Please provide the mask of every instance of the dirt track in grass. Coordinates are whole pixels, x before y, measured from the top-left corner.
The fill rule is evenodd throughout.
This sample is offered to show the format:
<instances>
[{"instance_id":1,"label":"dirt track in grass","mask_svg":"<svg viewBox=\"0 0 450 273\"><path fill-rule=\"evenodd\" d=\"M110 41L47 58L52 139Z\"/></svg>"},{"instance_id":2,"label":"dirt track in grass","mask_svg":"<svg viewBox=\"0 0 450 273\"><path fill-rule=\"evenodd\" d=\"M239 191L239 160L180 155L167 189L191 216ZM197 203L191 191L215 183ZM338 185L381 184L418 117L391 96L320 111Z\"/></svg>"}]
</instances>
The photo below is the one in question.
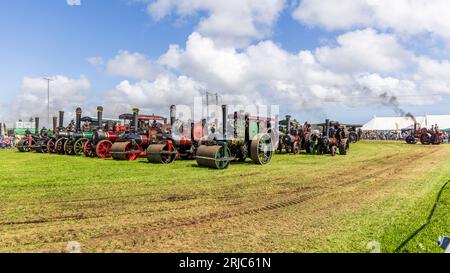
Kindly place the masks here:
<instances>
[{"instance_id":1,"label":"dirt track in grass","mask_svg":"<svg viewBox=\"0 0 450 273\"><path fill-rule=\"evenodd\" d=\"M380 243L383 251L391 252L424 221L438 189L450 176L450 146L414 146L393 142L363 142L351 147L351 154L345 157L277 155L270 166L256 166L249 163L232 165L227 171L216 171L196 167L192 161L180 161L171 166L147 164L144 160L136 162L124 162L9 152L0 152L2 170L0 185L0 251L63 252L70 240L80 242L84 252L327 252L368 252L367 243L375 241ZM422 242L433 252L440 251L428 242ZM424 237L431 242L437 238ZM449 227L443 227L442 233Z\"/></svg>"}]
</instances>

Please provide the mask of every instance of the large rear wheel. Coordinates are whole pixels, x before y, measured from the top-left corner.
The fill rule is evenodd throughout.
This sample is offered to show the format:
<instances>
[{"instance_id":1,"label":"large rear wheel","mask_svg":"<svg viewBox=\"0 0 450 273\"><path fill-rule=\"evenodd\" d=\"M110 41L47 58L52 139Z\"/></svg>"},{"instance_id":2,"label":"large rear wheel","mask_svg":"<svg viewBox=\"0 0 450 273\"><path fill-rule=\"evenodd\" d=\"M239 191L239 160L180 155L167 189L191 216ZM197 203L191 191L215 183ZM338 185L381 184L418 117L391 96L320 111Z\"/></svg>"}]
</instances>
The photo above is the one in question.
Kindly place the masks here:
<instances>
[{"instance_id":1,"label":"large rear wheel","mask_svg":"<svg viewBox=\"0 0 450 273\"><path fill-rule=\"evenodd\" d=\"M52 138L48 140L47 143L47 148L48 152L53 154L57 152L56 151L55 142L56 142L54 138Z\"/></svg>"},{"instance_id":2,"label":"large rear wheel","mask_svg":"<svg viewBox=\"0 0 450 273\"><path fill-rule=\"evenodd\" d=\"M67 140L64 144L64 148L65 154L70 155L75 155L74 146L74 141L72 140Z\"/></svg>"},{"instance_id":3,"label":"large rear wheel","mask_svg":"<svg viewBox=\"0 0 450 273\"><path fill-rule=\"evenodd\" d=\"M105 159L111 157L111 148L113 145L111 141L107 140L101 140L96 146L96 153L100 159L101 158Z\"/></svg>"},{"instance_id":4,"label":"large rear wheel","mask_svg":"<svg viewBox=\"0 0 450 273\"><path fill-rule=\"evenodd\" d=\"M95 150L94 145L91 141L87 141L84 145L83 152L84 153L86 157L92 158L97 157L96 151Z\"/></svg>"},{"instance_id":5,"label":"large rear wheel","mask_svg":"<svg viewBox=\"0 0 450 273\"><path fill-rule=\"evenodd\" d=\"M273 155L273 150L272 140L269 134L257 134L251 143L250 154L253 161L256 164L264 165L270 163L272 159Z\"/></svg>"},{"instance_id":6,"label":"large rear wheel","mask_svg":"<svg viewBox=\"0 0 450 273\"><path fill-rule=\"evenodd\" d=\"M66 138L61 138L56 141L55 146L56 153L63 155L65 154L65 152L64 147L66 143L69 140Z\"/></svg>"},{"instance_id":7,"label":"large rear wheel","mask_svg":"<svg viewBox=\"0 0 450 273\"><path fill-rule=\"evenodd\" d=\"M74 151L76 156L80 156L84 155L84 146L88 141L89 140L85 138L81 138L77 140L74 145Z\"/></svg>"}]
</instances>

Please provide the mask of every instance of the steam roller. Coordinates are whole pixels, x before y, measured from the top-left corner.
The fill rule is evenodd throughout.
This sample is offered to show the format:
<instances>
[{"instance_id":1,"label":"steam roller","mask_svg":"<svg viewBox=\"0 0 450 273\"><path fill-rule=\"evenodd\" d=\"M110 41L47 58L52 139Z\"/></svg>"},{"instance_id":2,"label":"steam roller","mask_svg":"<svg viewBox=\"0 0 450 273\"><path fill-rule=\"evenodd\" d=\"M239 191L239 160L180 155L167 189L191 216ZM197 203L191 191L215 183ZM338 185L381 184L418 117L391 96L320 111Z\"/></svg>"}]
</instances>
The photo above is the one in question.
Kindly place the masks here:
<instances>
[{"instance_id":1,"label":"steam roller","mask_svg":"<svg viewBox=\"0 0 450 273\"><path fill-rule=\"evenodd\" d=\"M147 152L147 157L149 162L153 163L164 164L168 164L173 163L177 155L177 152L172 145L166 143L164 144L153 144L148 147Z\"/></svg>"},{"instance_id":2,"label":"steam roller","mask_svg":"<svg viewBox=\"0 0 450 273\"><path fill-rule=\"evenodd\" d=\"M142 152L142 150L138 144L134 144L131 142L117 142L112 145L112 146L110 151L111 155L114 160L122 160L133 161L137 159Z\"/></svg>"},{"instance_id":3,"label":"steam roller","mask_svg":"<svg viewBox=\"0 0 450 273\"><path fill-rule=\"evenodd\" d=\"M200 145L197 151L196 160L198 165L201 166L219 170L228 168L232 159L230 150L227 146L223 145L214 145L210 146L206 145Z\"/></svg>"},{"instance_id":4,"label":"steam roller","mask_svg":"<svg viewBox=\"0 0 450 273\"><path fill-rule=\"evenodd\" d=\"M236 112L229 117L227 113L227 105L222 105L222 130L221 134L217 134L213 133L199 147L197 151L196 158L198 165L215 169L224 169L228 167L232 161L239 161L243 162L249 156L255 164L261 165L265 165L270 163L273 157L274 145L273 139L271 135L272 129L272 123L275 119L264 117L253 117L248 114L242 115ZM229 129L232 129L232 134L228 135L228 133Z\"/></svg>"}]
</instances>

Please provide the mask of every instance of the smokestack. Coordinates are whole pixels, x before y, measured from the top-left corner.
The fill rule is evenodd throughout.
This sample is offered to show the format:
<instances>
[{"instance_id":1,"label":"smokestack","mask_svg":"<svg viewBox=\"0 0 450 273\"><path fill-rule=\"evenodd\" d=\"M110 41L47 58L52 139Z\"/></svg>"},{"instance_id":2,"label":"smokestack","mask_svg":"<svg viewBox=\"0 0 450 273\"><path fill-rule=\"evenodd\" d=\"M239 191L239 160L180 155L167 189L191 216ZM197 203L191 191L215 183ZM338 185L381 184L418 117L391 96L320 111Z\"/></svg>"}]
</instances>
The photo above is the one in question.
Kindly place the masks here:
<instances>
[{"instance_id":1,"label":"smokestack","mask_svg":"<svg viewBox=\"0 0 450 273\"><path fill-rule=\"evenodd\" d=\"M173 126L176 120L176 107L175 105L171 105L170 110L170 125Z\"/></svg>"},{"instance_id":2,"label":"smokestack","mask_svg":"<svg viewBox=\"0 0 450 273\"><path fill-rule=\"evenodd\" d=\"M324 136L329 137L328 133L330 125L330 120L328 119L326 119L325 123L324 132Z\"/></svg>"},{"instance_id":3,"label":"smokestack","mask_svg":"<svg viewBox=\"0 0 450 273\"><path fill-rule=\"evenodd\" d=\"M227 105L222 105L222 114L223 122L222 120L223 124L222 124L223 126L223 139L226 140L227 138Z\"/></svg>"},{"instance_id":4,"label":"smokestack","mask_svg":"<svg viewBox=\"0 0 450 273\"><path fill-rule=\"evenodd\" d=\"M138 108L134 108L133 111L133 121L134 131L135 133L138 132L139 126L139 122L138 118L139 112L140 110Z\"/></svg>"},{"instance_id":5,"label":"smokestack","mask_svg":"<svg viewBox=\"0 0 450 273\"><path fill-rule=\"evenodd\" d=\"M286 116L287 126L287 133L290 134L291 130L291 116L289 115Z\"/></svg>"},{"instance_id":6,"label":"smokestack","mask_svg":"<svg viewBox=\"0 0 450 273\"><path fill-rule=\"evenodd\" d=\"M237 124L238 116L238 112L234 112L233 118L234 136L236 138L238 137Z\"/></svg>"},{"instance_id":7,"label":"smokestack","mask_svg":"<svg viewBox=\"0 0 450 273\"><path fill-rule=\"evenodd\" d=\"M195 137L195 123L193 122L191 122L191 141L194 141Z\"/></svg>"},{"instance_id":8,"label":"smokestack","mask_svg":"<svg viewBox=\"0 0 450 273\"><path fill-rule=\"evenodd\" d=\"M55 116L53 116L53 125L52 123L53 127L53 132L56 132L57 128L57 117Z\"/></svg>"},{"instance_id":9,"label":"smokestack","mask_svg":"<svg viewBox=\"0 0 450 273\"><path fill-rule=\"evenodd\" d=\"M64 127L64 111L59 111L59 129L63 129Z\"/></svg>"},{"instance_id":10,"label":"smokestack","mask_svg":"<svg viewBox=\"0 0 450 273\"><path fill-rule=\"evenodd\" d=\"M249 113L245 114L245 140L248 141L250 140L250 123L249 114L247 114Z\"/></svg>"},{"instance_id":11,"label":"smokestack","mask_svg":"<svg viewBox=\"0 0 450 273\"><path fill-rule=\"evenodd\" d=\"M98 128L101 129L103 128L103 108L102 106L98 106L97 109L97 116L98 124Z\"/></svg>"},{"instance_id":12,"label":"smokestack","mask_svg":"<svg viewBox=\"0 0 450 273\"><path fill-rule=\"evenodd\" d=\"M39 123L40 119L41 118L37 117L35 119L35 135L39 135Z\"/></svg>"},{"instance_id":13,"label":"smokestack","mask_svg":"<svg viewBox=\"0 0 450 273\"><path fill-rule=\"evenodd\" d=\"M81 120L82 110L79 106L76 110L76 131L79 132L81 131Z\"/></svg>"}]
</instances>

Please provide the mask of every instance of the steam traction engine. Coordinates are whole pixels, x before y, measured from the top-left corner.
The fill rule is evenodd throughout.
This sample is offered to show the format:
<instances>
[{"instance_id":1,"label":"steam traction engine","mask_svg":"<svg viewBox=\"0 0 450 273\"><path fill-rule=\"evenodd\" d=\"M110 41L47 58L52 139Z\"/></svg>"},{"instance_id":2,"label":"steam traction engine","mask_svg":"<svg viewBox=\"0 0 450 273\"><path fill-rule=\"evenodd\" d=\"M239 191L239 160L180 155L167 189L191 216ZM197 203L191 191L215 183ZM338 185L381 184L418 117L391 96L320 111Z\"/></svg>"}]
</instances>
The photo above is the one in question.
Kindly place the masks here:
<instances>
[{"instance_id":1,"label":"steam traction engine","mask_svg":"<svg viewBox=\"0 0 450 273\"><path fill-rule=\"evenodd\" d=\"M126 160L131 161L135 160L139 157L144 157L147 155L146 151L150 144L157 143L158 137L160 137L162 132L169 128L166 123L165 125L166 118L160 116L150 115L139 115L139 109L135 108L133 111L131 130L124 133L111 147L111 155L114 160Z\"/></svg>"},{"instance_id":2,"label":"steam traction engine","mask_svg":"<svg viewBox=\"0 0 450 273\"><path fill-rule=\"evenodd\" d=\"M280 133L280 139L278 147L278 152L282 153L283 147L287 153L300 154L302 147L302 143L304 138L303 131L298 124L293 125L291 121L291 116L287 114L286 119L286 127Z\"/></svg>"},{"instance_id":3,"label":"steam traction engine","mask_svg":"<svg viewBox=\"0 0 450 273\"><path fill-rule=\"evenodd\" d=\"M176 120L176 106L172 105L170 109L170 133L167 133L164 129L157 133L159 134L155 139L154 143L150 144L147 150L147 157L149 162L154 163L171 164L176 158L189 159L194 158L201 139L205 133L205 120L200 123L189 122L188 124Z\"/></svg>"},{"instance_id":4,"label":"steam traction engine","mask_svg":"<svg viewBox=\"0 0 450 273\"><path fill-rule=\"evenodd\" d=\"M111 121L106 122L106 126L103 117L103 107L98 105L97 110L97 125L92 127L92 137L84 143L83 153L88 157L94 158L95 157L103 158L107 158L111 157L110 149L115 141L120 138L122 132L128 128L126 127L114 124L111 124Z\"/></svg>"},{"instance_id":5,"label":"steam traction engine","mask_svg":"<svg viewBox=\"0 0 450 273\"><path fill-rule=\"evenodd\" d=\"M84 146L87 141L91 140L93 135L92 128L86 128L82 131L81 122L89 122L89 118L81 118L82 111L81 107L76 109L76 114L75 129L68 132L67 141L65 141L64 148L65 154L70 155L75 155L79 156L83 154Z\"/></svg>"},{"instance_id":6,"label":"steam traction engine","mask_svg":"<svg viewBox=\"0 0 450 273\"><path fill-rule=\"evenodd\" d=\"M416 121L413 129L410 133L405 139L408 144L416 144L418 140L424 145L428 145L432 144L434 145L438 145L442 144L442 132L439 132L441 131L435 129L429 130L425 128L418 129L419 125Z\"/></svg>"},{"instance_id":7,"label":"steam traction engine","mask_svg":"<svg viewBox=\"0 0 450 273\"><path fill-rule=\"evenodd\" d=\"M269 118L253 117L247 114L243 116L235 112L230 124L228 124L227 110L227 106L223 104L222 108L223 122L221 135L214 131L205 139L201 141L201 145L198 148L196 157L197 165L217 169L225 169L229 166L230 162L236 160L243 161L249 156L255 164L264 165L270 163L273 155L273 148L278 140L275 141L275 132L271 130L273 119ZM231 138L227 136L227 127L232 128L233 133ZM277 121L274 126L278 126Z\"/></svg>"},{"instance_id":8,"label":"steam traction engine","mask_svg":"<svg viewBox=\"0 0 450 273\"><path fill-rule=\"evenodd\" d=\"M39 119L37 116L35 119L35 133L33 134L27 129L25 137L20 140L17 145L17 148L19 152L31 152L31 151L36 149L37 146L36 146L38 142L40 137L39 132Z\"/></svg>"},{"instance_id":9,"label":"steam traction engine","mask_svg":"<svg viewBox=\"0 0 450 273\"><path fill-rule=\"evenodd\" d=\"M323 127L323 133L322 137L318 140L317 149L318 154L330 154L334 157L336 155L338 150L341 155L347 155L349 150L350 142L348 138L348 133L345 127L341 126L338 122L331 122L327 119Z\"/></svg>"}]
</instances>

